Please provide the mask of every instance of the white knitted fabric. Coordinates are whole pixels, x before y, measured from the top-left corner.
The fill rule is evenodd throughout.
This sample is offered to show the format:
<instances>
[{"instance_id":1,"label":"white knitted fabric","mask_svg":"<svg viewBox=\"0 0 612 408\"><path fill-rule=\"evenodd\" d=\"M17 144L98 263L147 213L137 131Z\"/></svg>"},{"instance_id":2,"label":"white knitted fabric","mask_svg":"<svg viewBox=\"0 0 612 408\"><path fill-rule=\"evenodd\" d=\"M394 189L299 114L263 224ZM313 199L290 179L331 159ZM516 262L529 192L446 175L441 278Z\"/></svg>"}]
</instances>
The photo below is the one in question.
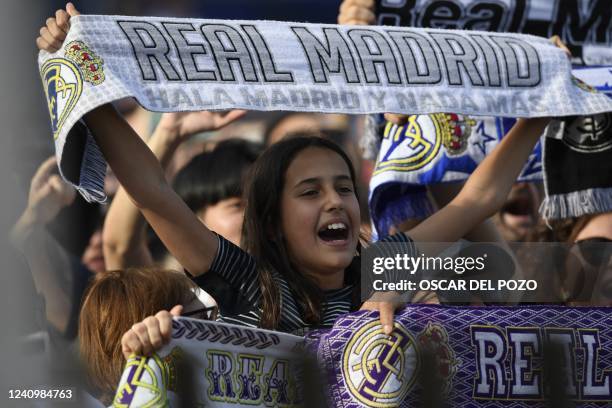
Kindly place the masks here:
<instances>
[{"instance_id":1,"label":"white knitted fabric","mask_svg":"<svg viewBox=\"0 0 612 408\"><path fill-rule=\"evenodd\" d=\"M484 116L529 117L579 115L612 111L612 99L587 87L572 77L570 64L563 52L542 38L527 35L432 29L346 26L260 21L236 21L88 15L73 18L64 47L54 54L40 53L39 62L50 109L57 153L61 160L68 132L83 115L98 106L128 96L135 97L143 107L155 111L222 110L235 108L270 111L280 110L361 114L388 112L415 114L445 112ZM82 174L79 181L72 180L90 200L100 200L102 195L86 175Z\"/></svg>"}]
</instances>

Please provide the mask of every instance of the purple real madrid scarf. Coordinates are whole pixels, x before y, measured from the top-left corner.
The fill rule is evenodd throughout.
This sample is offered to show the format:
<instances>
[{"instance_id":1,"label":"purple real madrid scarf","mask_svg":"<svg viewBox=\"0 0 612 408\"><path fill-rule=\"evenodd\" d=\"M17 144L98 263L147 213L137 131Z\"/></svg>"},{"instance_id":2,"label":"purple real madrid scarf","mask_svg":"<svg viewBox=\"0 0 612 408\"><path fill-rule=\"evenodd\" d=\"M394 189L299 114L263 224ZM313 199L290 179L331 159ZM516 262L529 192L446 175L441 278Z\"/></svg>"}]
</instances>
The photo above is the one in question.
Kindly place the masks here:
<instances>
[{"instance_id":1,"label":"purple real madrid scarf","mask_svg":"<svg viewBox=\"0 0 612 408\"><path fill-rule=\"evenodd\" d=\"M114 407L180 406L180 399L189 406L227 407L248 406L325 406L351 408L411 407L418 406L487 408L505 406L542 408L551 406L551 395L579 407L602 407L612 402L612 329L610 308L537 306L491 307L412 305L396 313L394 332L390 336L384 335L376 312L357 312L339 318L330 329L311 332L306 338L219 323L180 318L174 322L172 341L150 358L134 357L126 365L114 402ZM309 364L305 358L311 352L325 375L320 375L316 364ZM192 382L191 387L185 387L184 381Z\"/></svg>"}]
</instances>

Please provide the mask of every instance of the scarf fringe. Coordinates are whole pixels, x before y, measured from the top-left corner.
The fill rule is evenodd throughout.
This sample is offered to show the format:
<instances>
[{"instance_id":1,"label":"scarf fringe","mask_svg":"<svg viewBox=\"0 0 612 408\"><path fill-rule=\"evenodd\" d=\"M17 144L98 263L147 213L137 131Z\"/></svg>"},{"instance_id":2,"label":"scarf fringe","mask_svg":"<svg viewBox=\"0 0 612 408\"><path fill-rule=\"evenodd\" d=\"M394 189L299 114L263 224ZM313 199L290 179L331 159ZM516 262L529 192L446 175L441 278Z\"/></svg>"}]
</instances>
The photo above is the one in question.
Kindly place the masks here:
<instances>
[{"instance_id":1,"label":"scarf fringe","mask_svg":"<svg viewBox=\"0 0 612 408\"><path fill-rule=\"evenodd\" d=\"M564 194L550 195L545 198L542 203L539 210L542 217L546 220L552 220L576 217L584 215L607 212L612 211L612 188L593 188Z\"/></svg>"},{"instance_id":2,"label":"scarf fringe","mask_svg":"<svg viewBox=\"0 0 612 408\"><path fill-rule=\"evenodd\" d=\"M90 203L95 202L104 203L107 199L104 189L104 184L106 172L107 164L89 129L87 129L87 138L80 170L79 185L75 187L84 199Z\"/></svg>"}]
</instances>

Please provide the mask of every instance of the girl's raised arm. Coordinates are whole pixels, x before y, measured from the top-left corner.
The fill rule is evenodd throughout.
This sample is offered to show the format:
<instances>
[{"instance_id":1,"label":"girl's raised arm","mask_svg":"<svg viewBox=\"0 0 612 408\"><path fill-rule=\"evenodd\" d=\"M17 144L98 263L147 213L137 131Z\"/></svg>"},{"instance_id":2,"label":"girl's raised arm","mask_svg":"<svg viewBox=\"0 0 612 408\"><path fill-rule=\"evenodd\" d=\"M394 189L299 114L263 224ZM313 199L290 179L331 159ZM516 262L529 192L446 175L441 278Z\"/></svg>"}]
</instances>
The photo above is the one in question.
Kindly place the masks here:
<instances>
[{"instance_id":1,"label":"girl's raised arm","mask_svg":"<svg viewBox=\"0 0 612 408\"><path fill-rule=\"evenodd\" d=\"M139 210L135 206L122 186L115 196L106 217L103 234L105 263L108 269L119 269L131 266L144 266L153 264L152 257L145 240L146 224ZM197 133L216 130L243 116L247 112L239 110L235 110L227 113L203 112L195 112L165 113L147 144L158 160L161 166L165 168L179 145Z\"/></svg>"},{"instance_id":2,"label":"girl's raised arm","mask_svg":"<svg viewBox=\"0 0 612 408\"><path fill-rule=\"evenodd\" d=\"M207 229L167 183L160 164L153 153L111 105L104 105L88 113L84 118L103 154L122 185L169 250L191 274L198 275L208 270L217 252L218 241L214 233ZM36 42L39 49L54 52L60 48L70 27L70 18L79 14L74 5L68 3L65 10L58 10L53 17L47 19ZM185 114L173 122L176 126L170 130L184 135L202 130L203 124L202 115L208 115L210 128L217 128L242 115L243 112L233 111L227 114L197 113Z\"/></svg>"},{"instance_id":3,"label":"girl's raised arm","mask_svg":"<svg viewBox=\"0 0 612 408\"><path fill-rule=\"evenodd\" d=\"M208 270L216 254L218 244L216 235L209 231L173 190L167 182L163 171L156 157L141 139L115 110L111 105L104 105L85 115L84 119L102 152L121 184L168 249L191 274L198 275Z\"/></svg>"},{"instance_id":4,"label":"girl's raised arm","mask_svg":"<svg viewBox=\"0 0 612 408\"><path fill-rule=\"evenodd\" d=\"M486 157L469 178L457 196L447 205L415 227L406 233L417 242L453 242L461 238L469 231L499 210L503 205L512 186L550 119L545 117L535 119L519 119L514 126L490 155Z\"/></svg>"}]
</instances>

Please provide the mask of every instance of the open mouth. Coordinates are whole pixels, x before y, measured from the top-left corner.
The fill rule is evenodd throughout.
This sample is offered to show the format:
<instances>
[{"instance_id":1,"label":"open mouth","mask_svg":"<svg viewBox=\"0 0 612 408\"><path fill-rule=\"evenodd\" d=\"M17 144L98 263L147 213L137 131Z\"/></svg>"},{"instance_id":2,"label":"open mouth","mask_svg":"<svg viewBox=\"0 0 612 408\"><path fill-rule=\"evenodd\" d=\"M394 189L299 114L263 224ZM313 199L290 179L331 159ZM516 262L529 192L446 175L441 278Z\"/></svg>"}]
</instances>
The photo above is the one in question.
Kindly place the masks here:
<instances>
[{"instance_id":1,"label":"open mouth","mask_svg":"<svg viewBox=\"0 0 612 408\"><path fill-rule=\"evenodd\" d=\"M502 212L512 215L519 216L532 216L532 206L531 201L528 197L524 196L520 196L510 200L506 203L502 209Z\"/></svg>"},{"instance_id":2,"label":"open mouth","mask_svg":"<svg viewBox=\"0 0 612 408\"><path fill-rule=\"evenodd\" d=\"M515 229L520 228L531 228L534 224L536 220L533 211L533 202L528 195L521 194L514 197L507 201L501 211L502 219L505 225Z\"/></svg>"},{"instance_id":3,"label":"open mouth","mask_svg":"<svg viewBox=\"0 0 612 408\"><path fill-rule=\"evenodd\" d=\"M345 223L341 222L337 222L325 226L318 231L318 235L323 241L328 242L344 241L348 239L349 233L348 227Z\"/></svg>"}]
</instances>

